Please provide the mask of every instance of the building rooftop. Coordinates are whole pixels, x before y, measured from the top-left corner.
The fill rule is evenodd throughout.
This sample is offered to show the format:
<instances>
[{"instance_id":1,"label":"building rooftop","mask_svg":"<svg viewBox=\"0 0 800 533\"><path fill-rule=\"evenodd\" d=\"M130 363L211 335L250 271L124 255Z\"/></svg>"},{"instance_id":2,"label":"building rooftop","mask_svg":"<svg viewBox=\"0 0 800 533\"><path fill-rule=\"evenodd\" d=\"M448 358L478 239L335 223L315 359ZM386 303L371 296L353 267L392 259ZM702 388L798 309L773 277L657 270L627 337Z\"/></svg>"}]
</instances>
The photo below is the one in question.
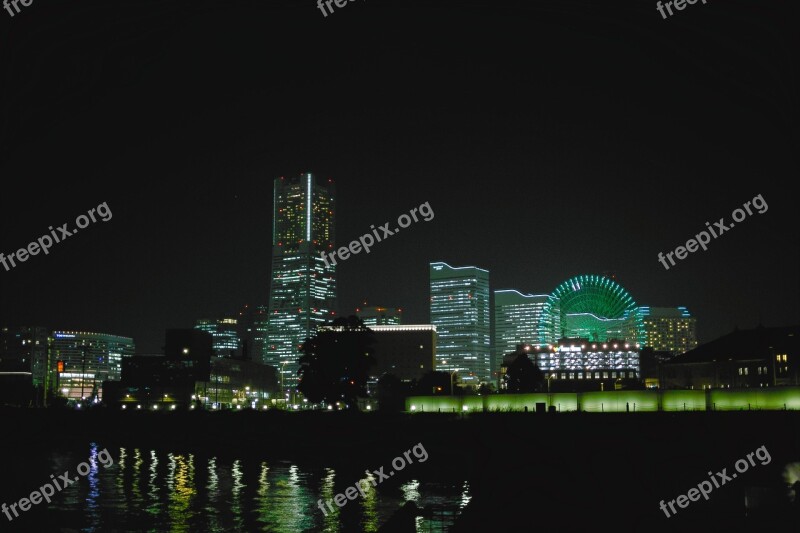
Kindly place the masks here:
<instances>
[{"instance_id":1,"label":"building rooftop","mask_svg":"<svg viewBox=\"0 0 800 533\"><path fill-rule=\"evenodd\" d=\"M736 330L719 338L699 346L670 360L666 365L732 360L741 360L762 359L775 353L783 353L800 349L800 325L784 327L768 327L760 326L754 329L744 330Z\"/></svg>"}]
</instances>

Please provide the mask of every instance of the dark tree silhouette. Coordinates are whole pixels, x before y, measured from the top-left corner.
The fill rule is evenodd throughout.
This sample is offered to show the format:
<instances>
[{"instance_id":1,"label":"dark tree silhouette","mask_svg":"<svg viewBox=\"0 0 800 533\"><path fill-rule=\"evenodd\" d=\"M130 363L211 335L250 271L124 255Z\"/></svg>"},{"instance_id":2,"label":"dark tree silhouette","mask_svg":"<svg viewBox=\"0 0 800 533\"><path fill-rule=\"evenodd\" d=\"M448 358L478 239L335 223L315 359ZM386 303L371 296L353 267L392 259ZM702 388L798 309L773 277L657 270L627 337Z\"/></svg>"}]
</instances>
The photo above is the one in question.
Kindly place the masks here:
<instances>
[{"instance_id":1,"label":"dark tree silhouette","mask_svg":"<svg viewBox=\"0 0 800 533\"><path fill-rule=\"evenodd\" d=\"M446 395L451 395L451 373L440 371L431 371L424 374L416 383L414 389L414 393L420 395L429 395L433 394ZM456 380L456 376L452 376L452 380ZM456 389L454 382L453 384L454 389Z\"/></svg>"},{"instance_id":2,"label":"dark tree silhouette","mask_svg":"<svg viewBox=\"0 0 800 533\"><path fill-rule=\"evenodd\" d=\"M544 375L535 363L531 361L527 354L523 352L516 355L516 356L507 368L504 378L506 385L507 391L511 393L526 393L538 391L542 389L544 382Z\"/></svg>"},{"instance_id":3,"label":"dark tree silhouette","mask_svg":"<svg viewBox=\"0 0 800 533\"><path fill-rule=\"evenodd\" d=\"M495 392L495 387L493 383L482 383L478 389L478 393L483 395L492 394Z\"/></svg>"},{"instance_id":4,"label":"dark tree silhouette","mask_svg":"<svg viewBox=\"0 0 800 533\"><path fill-rule=\"evenodd\" d=\"M387 412L402 412L405 408L405 399L410 393L410 388L408 384L404 383L394 374L388 373L382 376L378 381L377 388L377 396L379 404L379 410Z\"/></svg>"},{"instance_id":5,"label":"dark tree silhouette","mask_svg":"<svg viewBox=\"0 0 800 533\"><path fill-rule=\"evenodd\" d=\"M338 318L331 325L342 331L323 331L306 341L301 348L303 354L299 360L300 367L298 371L300 379L298 388L311 403L324 402L331 404L342 402L351 407L357 407L357 397L366 395L366 383L369 376L369 369L375 363L372 346L374 342L373 334L358 317Z\"/></svg>"}]
</instances>

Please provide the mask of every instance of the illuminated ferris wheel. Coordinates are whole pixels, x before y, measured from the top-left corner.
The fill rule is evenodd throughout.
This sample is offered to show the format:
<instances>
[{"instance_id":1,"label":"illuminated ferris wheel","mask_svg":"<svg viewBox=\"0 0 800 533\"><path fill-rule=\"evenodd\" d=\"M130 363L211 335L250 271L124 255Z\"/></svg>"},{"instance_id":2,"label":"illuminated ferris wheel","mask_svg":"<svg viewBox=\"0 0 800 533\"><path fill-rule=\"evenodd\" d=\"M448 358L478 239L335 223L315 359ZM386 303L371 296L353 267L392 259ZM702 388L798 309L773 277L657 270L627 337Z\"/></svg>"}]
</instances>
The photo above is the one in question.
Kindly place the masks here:
<instances>
[{"instance_id":1,"label":"illuminated ferris wheel","mask_svg":"<svg viewBox=\"0 0 800 533\"><path fill-rule=\"evenodd\" d=\"M586 338L592 341L604 341L612 338L623 339L640 344L644 344L644 329L642 317L634 300L626 290L610 277L596 275L580 275L563 282L550 294L542 312L538 329L541 333L540 343L552 344L562 337L577 337Z\"/></svg>"}]
</instances>

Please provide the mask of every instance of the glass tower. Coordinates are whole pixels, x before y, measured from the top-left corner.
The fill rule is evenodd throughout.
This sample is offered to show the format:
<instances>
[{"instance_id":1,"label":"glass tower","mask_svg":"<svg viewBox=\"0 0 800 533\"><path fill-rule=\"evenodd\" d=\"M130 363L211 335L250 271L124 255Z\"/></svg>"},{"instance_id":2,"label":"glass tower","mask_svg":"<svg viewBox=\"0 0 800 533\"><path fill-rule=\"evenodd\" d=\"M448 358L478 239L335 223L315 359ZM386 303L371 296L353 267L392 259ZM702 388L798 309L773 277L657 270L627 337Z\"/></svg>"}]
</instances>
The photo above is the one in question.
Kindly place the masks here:
<instances>
[{"instance_id":1,"label":"glass tower","mask_svg":"<svg viewBox=\"0 0 800 533\"><path fill-rule=\"evenodd\" d=\"M540 324L542 313L548 300L549 294L537 295L523 294L515 290L495 290L493 326L494 330L495 362L501 362L504 355L515 352L518 344L537 344L543 333L543 328Z\"/></svg>"},{"instance_id":2,"label":"glass tower","mask_svg":"<svg viewBox=\"0 0 800 533\"><path fill-rule=\"evenodd\" d=\"M490 304L489 271L475 267L454 267L442 262L430 263L430 303L431 323L437 327L438 339L436 354L436 369L449 372L457 371L462 382L467 385L476 385L481 382L493 382L491 373Z\"/></svg>"},{"instance_id":3,"label":"glass tower","mask_svg":"<svg viewBox=\"0 0 800 533\"><path fill-rule=\"evenodd\" d=\"M238 323L237 319L231 318L221 318L217 319L200 319L196 322L195 329L205 331L211 334L213 338L213 350L216 357L234 357L239 356L240 342L238 331Z\"/></svg>"},{"instance_id":4,"label":"glass tower","mask_svg":"<svg viewBox=\"0 0 800 533\"><path fill-rule=\"evenodd\" d=\"M322 324L334 314L336 305L336 265L324 263L321 253L333 250L335 242L334 226L335 216L335 186L331 180L319 185L310 172L291 178L277 178L274 183L272 247L272 273L262 361L277 368L283 389L293 389L297 383L299 350L305 339L314 335L317 326Z\"/></svg>"}]
</instances>

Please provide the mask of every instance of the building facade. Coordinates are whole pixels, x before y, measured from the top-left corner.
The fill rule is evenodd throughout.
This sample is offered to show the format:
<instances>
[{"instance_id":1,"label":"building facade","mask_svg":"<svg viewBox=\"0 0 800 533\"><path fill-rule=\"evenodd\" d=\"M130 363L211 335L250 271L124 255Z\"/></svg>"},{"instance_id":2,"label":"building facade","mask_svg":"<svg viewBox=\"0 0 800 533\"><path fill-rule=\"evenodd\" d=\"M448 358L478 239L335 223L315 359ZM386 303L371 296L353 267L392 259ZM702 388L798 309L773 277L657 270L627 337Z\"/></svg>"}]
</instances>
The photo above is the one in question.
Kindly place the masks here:
<instances>
[{"instance_id":1,"label":"building facade","mask_svg":"<svg viewBox=\"0 0 800 533\"><path fill-rule=\"evenodd\" d=\"M390 307L370 306L366 307L361 307L356 309L356 315L363 321L364 325L370 326L377 325L400 325L402 322L402 309Z\"/></svg>"},{"instance_id":2,"label":"building facade","mask_svg":"<svg viewBox=\"0 0 800 533\"><path fill-rule=\"evenodd\" d=\"M448 372L457 372L458 378L464 385L473 386L494 381L492 373L490 293L488 271L477 267L454 267L442 262L430 263L430 308L431 324L437 327L438 339L436 353L436 369Z\"/></svg>"},{"instance_id":3,"label":"building facade","mask_svg":"<svg viewBox=\"0 0 800 533\"><path fill-rule=\"evenodd\" d=\"M686 307L678 307L670 308L641 306L639 310L643 320L645 336L644 345L658 352L668 352L674 355L685 353L697 347L696 326L696 319L691 315Z\"/></svg>"},{"instance_id":4,"label":"building facade","mask_svg":"<svg viewBox=\"0 0 800 533\"><path fill-rule=\"evenodd\" d=\"M207 382L210 378L211 360L228 360L215 358L213 348L213 337L209 332L194 329L171 329L166 331L165 354L139 355L122 358L121 379L104 381L103 386L103 401L108 407L137 410L190 408L195 402L194 391L197 382Z\"/></svg>"},{"instance_id":5,"label":"building facade","mask_svg":"<svg viewBox=\"0 0 800 533\"><path fill-rule=\"evenodd\" d=\"M63 365L62 372L57 372L57 394L72 400L102 399L102 381L117 381L121 380L122 359L134 356L135 346L132 338L101 333L70 331L53 331L50 363L55 371Z\"/></svg>"},{"instance_id":6,"label":"building facade","mask_svg":"<svg viewBox=\"0 0 800 533\"><path fill-rule=\"evenodd\" d=\"M319 325L323 324L335 314L336 302L336 266L334 262L326 262L320 254L332 251L335 245L334 223L335 219L335 186L331 180L323 184L318 183L310 172L291 178L277 178L274 183L272 247L272 270L265 340L262 362L278 369L287 387L294 388L298 380L297 372L301 346L305 339L312 336Z\"/></svg>"},{"instance_id":7,"label":"building facade","mask_svg":"<svg viewBox=\"0 0 800 533\"><path fill-rule=\"evenodd\" d=\"M0 393L0 397L7 403L18 405L45 405L49 381L54 375L49 370L49 335L47 329L43 327L1 327L0 332L0 374L4 390Z\"/></svg>"},{"instance_id":8,"label":"building facade","mask_svg":"<svg viewBox=\"0 0 800 533\"><path fill-rule=\"evenodd\" d=\"M212 334L213 340L213 349L216 357L241 357L241 344L239 336L238 319L228 317L224 318L198 319L194 328Z\"/></svg>"},{"instance_id":9,"label":"building facade","mask_svg":"<svg viewBox=\"0 0 800 533\"><path fill-rule=\"evenodd\" d=\"M516 290L496 290L494 294L493 338L494 346L494 360L498 365L506 354L514 352L519 344L536 344L541 336L540 323L543 311L548 298L547 294L542 295L524 294Z\"/></svg>"},{"instance_id":10,"label":"building facade","mask_svg":"<svg viewBox=\"0 0 800 533\"><path fill-rule=\"evenodd\" d=\"M603 342L594 342L584 338L563 338L553 345L542 345L526 346L522 348L529 353L548 381L548 386L554 391L581 390L613 390L620 387L630 387L640 382L640 346L621 339L608 339Z\"/></svg>"},{"instance_id":11,"label":"building facade","mask_svg":"<svg viewBox=\"0 0 800 533\"><path fill-rule=\"evenodd\" d=\"M663 388L698 389L775 387L800 385L800 326L780 327L769 328L761 326L751 330L737 330L671 359L662 365L660 380Z\"/></svg>"},{"instance_id":12,"label":"building facade","mask_svg":"<svg viewBox=\"0 0 800 533\"><path fill-rule=\"evenodd\" d=\"M195 384L195 397L208 409L265 409L271 406L276 407L282 407L286 405L287 397L276 397L279 393L276 370L273 366L264 365L259 362L227 358L216 358L212 361L210 376L207 381L200 381Z\"/></svg>"}]
</instances>

